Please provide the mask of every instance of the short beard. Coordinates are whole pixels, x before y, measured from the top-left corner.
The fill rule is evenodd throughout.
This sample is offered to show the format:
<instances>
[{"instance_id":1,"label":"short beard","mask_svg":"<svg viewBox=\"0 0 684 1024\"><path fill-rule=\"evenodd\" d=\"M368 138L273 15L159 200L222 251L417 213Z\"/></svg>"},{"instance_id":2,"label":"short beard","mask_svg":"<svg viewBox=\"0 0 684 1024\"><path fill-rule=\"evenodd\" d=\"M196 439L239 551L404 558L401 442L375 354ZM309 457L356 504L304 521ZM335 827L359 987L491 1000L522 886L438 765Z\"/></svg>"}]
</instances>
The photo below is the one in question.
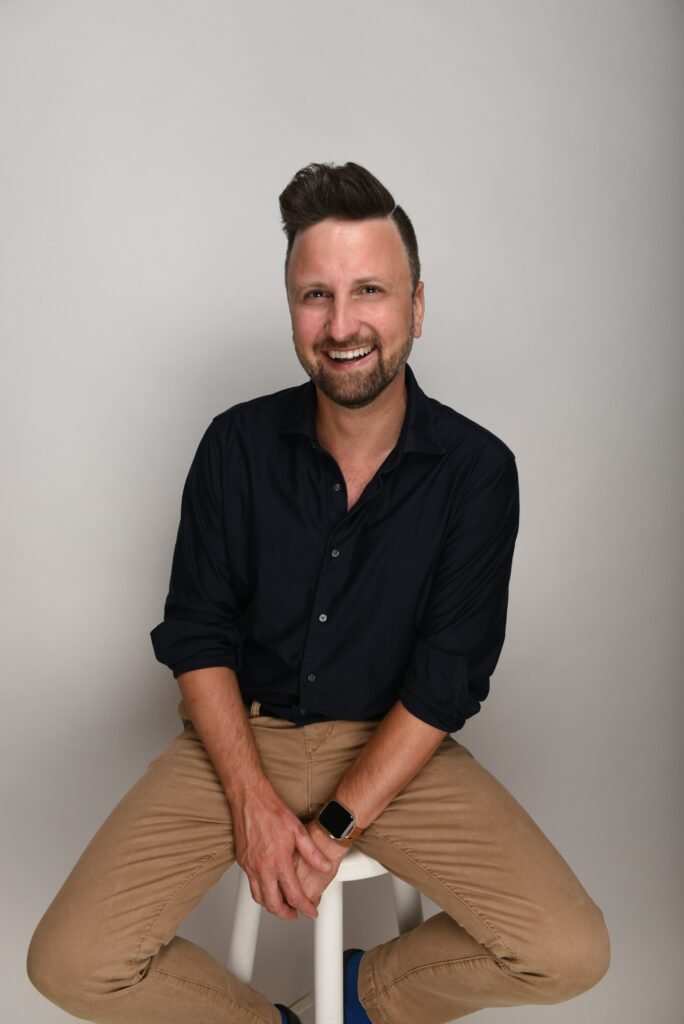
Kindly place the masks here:
<instances>
[{"instance_id":1,"label":"short beard","mask_svg":"<svg viewBox=\"0 0 684 1024\"><path fill-rule=\"evenodd\" d=\"M372 370L359 375L359 381L349 382L344 379L342 373L318 366L313 366L304 361L296 347L295 351L300 364L319 390L336 404L346 408L362 408L373 402L395 378L407 361L412 350L414 321L412 313L408 337L403 347L390 362L385 362L381 348L377 344L378 340L376 336L371 336L358 342L359 346L370 343L376 346L375 363ZM336 344L327 338L322 343L322 348L329 347L334 348Z\"/></svg>"}]
</instances>

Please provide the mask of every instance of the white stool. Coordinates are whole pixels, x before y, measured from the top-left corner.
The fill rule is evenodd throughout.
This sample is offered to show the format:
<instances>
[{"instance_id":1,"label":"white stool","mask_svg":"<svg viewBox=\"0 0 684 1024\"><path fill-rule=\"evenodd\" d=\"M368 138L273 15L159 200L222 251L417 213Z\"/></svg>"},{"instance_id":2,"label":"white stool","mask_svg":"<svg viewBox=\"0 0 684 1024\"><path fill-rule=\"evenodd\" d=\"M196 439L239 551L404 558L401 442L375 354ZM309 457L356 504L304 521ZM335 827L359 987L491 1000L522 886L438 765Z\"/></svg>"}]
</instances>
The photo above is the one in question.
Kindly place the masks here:
<instances>
[{"instance_id":1,"label":"white stool","mask_svg":"<svg viewBox=\"0 0 684 1024\"><path fill-rule=\"evenodd\" d=\"M341 862L335 877L324 890L318 905L318 916L314 922L314 992L307 993L290 1006L299 1016L315 1002L315 1024L343 1024L343 883L391 873L385 867L356 848L352 848ZM246 873L240 870L232 931L226 967L244 982L250 983L252 978L262 906L253 900ZM393 886L399 934L404 934L424 921L419 890L391 874Z\"/></svg>"}]
</instances>

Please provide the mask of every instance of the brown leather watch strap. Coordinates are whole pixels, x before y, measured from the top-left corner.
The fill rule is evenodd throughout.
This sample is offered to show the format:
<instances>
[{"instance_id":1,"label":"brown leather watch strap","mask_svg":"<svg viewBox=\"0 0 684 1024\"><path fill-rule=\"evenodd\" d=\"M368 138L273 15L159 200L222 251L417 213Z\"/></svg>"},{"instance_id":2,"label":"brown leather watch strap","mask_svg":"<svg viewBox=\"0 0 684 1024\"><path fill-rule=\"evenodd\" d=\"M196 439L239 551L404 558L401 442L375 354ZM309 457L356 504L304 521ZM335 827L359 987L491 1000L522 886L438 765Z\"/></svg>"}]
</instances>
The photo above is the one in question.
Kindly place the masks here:
<instances>
[{"instance_id":1,"label":"brown leather watch strap","mask_svg":"<svg viewBox=\"0 0 684 1024\"><path fill-rule=\"evenodd\" d=\"M353 845L354 841L362 834L364 830L358 826L354 826L350 835L343 839L335 839L334 841L338 843L343 846L349 846Z\"/></svg>"}]
</instances>

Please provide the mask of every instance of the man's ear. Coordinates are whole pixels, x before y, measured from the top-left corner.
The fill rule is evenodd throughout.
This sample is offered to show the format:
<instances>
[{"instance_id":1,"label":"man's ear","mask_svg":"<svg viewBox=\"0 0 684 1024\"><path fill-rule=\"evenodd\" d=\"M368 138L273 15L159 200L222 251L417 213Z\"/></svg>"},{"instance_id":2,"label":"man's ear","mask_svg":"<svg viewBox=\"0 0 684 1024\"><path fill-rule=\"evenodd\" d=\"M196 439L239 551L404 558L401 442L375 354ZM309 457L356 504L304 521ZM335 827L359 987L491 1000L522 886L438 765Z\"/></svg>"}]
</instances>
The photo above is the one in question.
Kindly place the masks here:
<instances>
[{"instance_id":1,"label":"man's ear","mask_svg":"<svg viewBox=\"0 0 684 1024\"><path fill-rule=\"evenodd\" d=\"M412 299L414 326L413 329L413 336L417 338L421 336L422 332L422 325L425 309L424 284L423 280L418 282Z\"/></svg>"},{"instance_id":2,"label":"man's ear","mask_svg":"<svg viewBox=\"0 0 684 1024\"><path fill-rule=\"evenodd\" d=\"M286 266L284 274L284 282L287 304L289 308L290 306L289 278L288 275L288 269Z\"/></svg>"}]
</instances>

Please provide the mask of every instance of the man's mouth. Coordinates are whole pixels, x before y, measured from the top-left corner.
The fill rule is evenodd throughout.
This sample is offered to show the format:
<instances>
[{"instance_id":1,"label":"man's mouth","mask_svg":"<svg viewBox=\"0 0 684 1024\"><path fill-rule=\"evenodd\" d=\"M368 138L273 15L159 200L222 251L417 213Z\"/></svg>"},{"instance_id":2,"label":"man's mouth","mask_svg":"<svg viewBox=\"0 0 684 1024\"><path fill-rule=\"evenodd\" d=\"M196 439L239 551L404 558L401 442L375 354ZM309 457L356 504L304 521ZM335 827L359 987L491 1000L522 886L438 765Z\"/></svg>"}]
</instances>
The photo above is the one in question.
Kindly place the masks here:
<instances>
[{"instance_id":1,"label":"man's mouth","mask_svg":"<svg viewBox=\"0 0 684 1024\"><path fill-rule=\"evenodd\" d=\"M352 349L344 350L329 350L324 353L326 360L339 368L343 368L346 366L358 365L370 359L376 347L372 345L364 345Z\"/></svg>"}]
</instances>

